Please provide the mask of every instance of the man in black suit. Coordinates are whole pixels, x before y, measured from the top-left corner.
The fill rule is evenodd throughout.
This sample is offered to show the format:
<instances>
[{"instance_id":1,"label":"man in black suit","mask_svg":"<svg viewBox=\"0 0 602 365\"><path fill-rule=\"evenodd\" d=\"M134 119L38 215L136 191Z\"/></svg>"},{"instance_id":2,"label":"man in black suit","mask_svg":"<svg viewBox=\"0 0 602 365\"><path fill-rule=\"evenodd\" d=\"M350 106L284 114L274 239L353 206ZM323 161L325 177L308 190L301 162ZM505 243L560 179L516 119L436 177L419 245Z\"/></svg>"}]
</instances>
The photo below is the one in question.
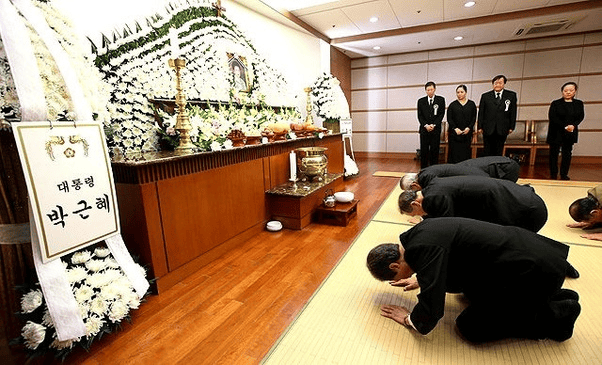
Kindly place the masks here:
<instances>
[{"instance_id":1,"label":"man in black suit","mask_svg":"<svg viewBox=\"0 0 602 365\"><path fill-rule=\"evenodd\" d=\"M515 128L517 115L517 96L515 92L504 89L507 79L504 75L499 75L492 78L493 90L482 94L479 105L478 120L478 131L483 133L484 150L485 156L502 156L503 148L507 137Z\"/></svg>"},{"instance_id":2,"label":"man in black suit","mask_svg":"<svg viewBox=\"0 0 602 365\"><path fill-rule=\"evenodd\" d=\"M464 338L472 342L484 342L509 338L550 339L561 342L572 337L575 323L581 311L578 292L563 288L569 246L518 227L509 227L463 218L447 218L428 219L400 235L400 244L380 244L369 252L366 263L373 276L405 291L420 288L416 303L412 309L394 305L383 305L380 314L424 335L434 329L438 322L444 316L446 293L463 293L468 305L456 319L457 328Z\"/></svg>"},{"instance_id":3,"label":"man in black suit","mask_svg":"<svg viewBox=\"0 0 602 365\"><path fill-rule=\"evenodd\" d=\"M544 201L539 197L531 186L525 185L519 185L511 181L475 175L468 176L436 177L425 187L420 191L404 191L399 198L399 208L402 213L413 216L419 215L425 218L450 216L470 218L508 226L519 226L537 233L547 221L548 215L547 208Z\"/></svg>"},{"instance_id":4,"label":"man in black suit","mask_svg":"<svg viewBox=\"0 0 602 365\"><path fill-rule=\"evenodd\" d=\"M417 113L420 126L419 132L420 134L420 146L421 168L438 163L439 155L441 128L441 124L445 111L445 99L441 96L435 95L436 85L434 82L430 81L425 84L425 89L427 96L420 98L417 103Z\"/></svg>"},{"instance_id":5,"label":"man in black suit","mask_svg":"<svg viewBox=\"0 0 602 365\"><path fill-rule=\"evenodd\" d=\"M512 159L502 156L490 156L488 157L480 157L463 161L455 164L440 164L422 169L417 173L406 173L400 180L400 186L402 190L420 190L426 187L435 177L468 176L483 176L508 180L514 182L518 181L520 167L518 163Z\"/></svg>"}]
</instances>

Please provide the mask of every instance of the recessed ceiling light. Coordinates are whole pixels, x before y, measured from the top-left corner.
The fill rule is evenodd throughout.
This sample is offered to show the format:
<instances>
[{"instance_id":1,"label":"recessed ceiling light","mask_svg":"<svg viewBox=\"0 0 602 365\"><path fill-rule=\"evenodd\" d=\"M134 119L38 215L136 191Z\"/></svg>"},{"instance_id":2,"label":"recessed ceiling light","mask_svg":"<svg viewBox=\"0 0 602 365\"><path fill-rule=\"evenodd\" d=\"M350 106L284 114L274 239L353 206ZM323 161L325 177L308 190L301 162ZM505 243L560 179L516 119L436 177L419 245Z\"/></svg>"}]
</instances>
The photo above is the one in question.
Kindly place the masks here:
<instances>
[{"instance_id":1,"label":"recessed ceiling light","mask_svg":"<svg viewBox=\"0 0 602 365\"><path fill-rule=\"evenodd\" d=\"M378 21L379 19L380 18L373 16L375 17L371 17L370 20L369 18L370 22L374 23Z\"/></svg>"},{"instance_id":2,"label":"recessed ceiling light","mask_svg":"<svg viewBox=\"0 0 602 365\"><path fill-rule=\"evenodd\" d=\"M463 39L463 37L461 36L457 36L453 38L455 39L453 40L459 41Z\"/></svg>"},{"instance_id":3,"label":"recessed ceiling light","mask_svg":"<svg viewBox=\"0 0 602 365\"><path fill-rule=\"evenodd\" d=\"M379 50L382 48L379 46L374 46L373 49L375 50Z\"/></svg>"},{"instance_id":4,"label":"recessed ceiling light","mask_svg":"<svg viewBox=\"0 0 602 365\"><path fill-rule=\"evenodd\" d=\"M474 1L469 1L465 3L464 6L467 7L471 7L475 5L477 3Z\"/></svg>"}]
</instances>

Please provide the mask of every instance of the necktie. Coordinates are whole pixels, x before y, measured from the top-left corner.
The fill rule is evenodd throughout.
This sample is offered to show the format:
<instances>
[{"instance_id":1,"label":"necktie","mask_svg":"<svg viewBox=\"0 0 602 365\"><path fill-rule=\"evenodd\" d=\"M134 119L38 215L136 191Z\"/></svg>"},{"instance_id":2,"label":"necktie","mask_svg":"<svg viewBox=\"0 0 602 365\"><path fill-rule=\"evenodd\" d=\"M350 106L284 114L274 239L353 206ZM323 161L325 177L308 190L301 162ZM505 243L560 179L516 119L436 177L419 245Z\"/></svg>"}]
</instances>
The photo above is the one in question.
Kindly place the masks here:
<instances>
[{"instance_id":1,"label":"necktie","mask_svg":"<svg viewBox=\"0 0 602 365\"><path fill-rule=\"evenodd\" d=\"M500 92L496 92L496 98L497 100L501 100L501 93Z\"/></svg>"},{"instance_id":2,"label":"necktie","mask_svg":"<svg viewBox=\"0 0 602 365\"><path fill-rule=\"evenodd\" d=\"M433 99L429 99L429 106L432 106L433 104Z\"/></svg>"}]
</instances>

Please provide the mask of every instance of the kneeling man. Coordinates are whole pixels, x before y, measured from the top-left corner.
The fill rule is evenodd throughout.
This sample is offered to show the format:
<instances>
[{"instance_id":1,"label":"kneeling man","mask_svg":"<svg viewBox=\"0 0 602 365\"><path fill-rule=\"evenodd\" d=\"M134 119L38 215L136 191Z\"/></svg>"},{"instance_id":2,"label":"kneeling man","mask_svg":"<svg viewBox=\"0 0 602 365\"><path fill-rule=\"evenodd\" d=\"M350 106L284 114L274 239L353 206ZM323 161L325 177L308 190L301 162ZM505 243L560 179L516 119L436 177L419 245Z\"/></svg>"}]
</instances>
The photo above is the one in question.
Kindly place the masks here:
<instances>
[{"instance_id":1,"label":"kneeling man","mask_svg":"<svg viewBox=\"0 0 602 365\"><path fill-rule=\"evenodd\" d=\"M417 173L409 173L404 175L400 180L400 186L402 190L420 190L426 187L435 177L468 176L482 176L502 179L514 182L518 181L520 167L516 161L507 157L501 156L491 156L487 157L481 157L454 164L443 164L430 166L422 169Z\"/></svg>"},{"instance_id":2,"label":"kneeling man","mask_svg":"<svg viewBox=\"0 0 602 365\"><path fill-rule=\"evenodd\" d=\"M432 331L444 314L446 292L461 293L468 299L469 305L456 319L456 325L464 338L473 342L483 342L509 338L550 339L563 342L572 336L575 322L581 310L578 293L568 289L562 289L569 246L518 227L510 227L464 218L432 218L421 223L400 235L401 244L382 244L371 250L367 259L367 265L374 278L383 281L391 281L391 285L409 289L416 286L412 276L415 272L420 289L417 303L411 311L407 308L391 305L383 306L381 314L424 335Z\"/></svg>"},{"instance_id":3,"label":"kneeling man","mask_svg":"<svg viewBox=\"0 0 602 365\"><path fill-rule=\"evenodd\" d=\"M413 216L421 216L425 218L436 217L466 217L503 225L518 226L537 233L547 221L548 214L545 202L537 195L532 187L527 185L519 185L510 181L479 176L453 176L455 177L434 178L427 187L418 192L407 190L400 195L398 203L401 212Z\"/></svg>"}]
</instances>

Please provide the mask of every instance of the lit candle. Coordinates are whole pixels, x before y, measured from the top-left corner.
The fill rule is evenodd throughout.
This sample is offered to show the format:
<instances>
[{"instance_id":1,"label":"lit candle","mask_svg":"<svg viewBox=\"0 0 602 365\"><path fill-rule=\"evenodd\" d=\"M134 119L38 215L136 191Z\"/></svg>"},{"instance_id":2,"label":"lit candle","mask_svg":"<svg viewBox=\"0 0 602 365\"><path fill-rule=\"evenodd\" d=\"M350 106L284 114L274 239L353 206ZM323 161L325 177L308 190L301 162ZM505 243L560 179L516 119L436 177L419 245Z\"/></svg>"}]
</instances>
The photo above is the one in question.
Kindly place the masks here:
<instances>
[{"instance_id":1,"label":"lit candle","mask_svg":"<svg viewBox=\"0 0 602 365\"><path fill-rule=\"evenodd\" d=\"M170 26L169 31L171 54L172 58L175 59L179 58L180 54L179 44L177 31L175 28L171 27Z\"/></svg>"},{"instance_id":2,"label":"lit candle","mask_svg":"<svg viewBox=\"0 0 602 365\"><path fill-rule=\"evenodd\" d=\"M290 163L290 171L291 181L295 181L297 177L296 159L296 155L294 151L291 151L289 155Z\"/></svg>"}]
</instances>

